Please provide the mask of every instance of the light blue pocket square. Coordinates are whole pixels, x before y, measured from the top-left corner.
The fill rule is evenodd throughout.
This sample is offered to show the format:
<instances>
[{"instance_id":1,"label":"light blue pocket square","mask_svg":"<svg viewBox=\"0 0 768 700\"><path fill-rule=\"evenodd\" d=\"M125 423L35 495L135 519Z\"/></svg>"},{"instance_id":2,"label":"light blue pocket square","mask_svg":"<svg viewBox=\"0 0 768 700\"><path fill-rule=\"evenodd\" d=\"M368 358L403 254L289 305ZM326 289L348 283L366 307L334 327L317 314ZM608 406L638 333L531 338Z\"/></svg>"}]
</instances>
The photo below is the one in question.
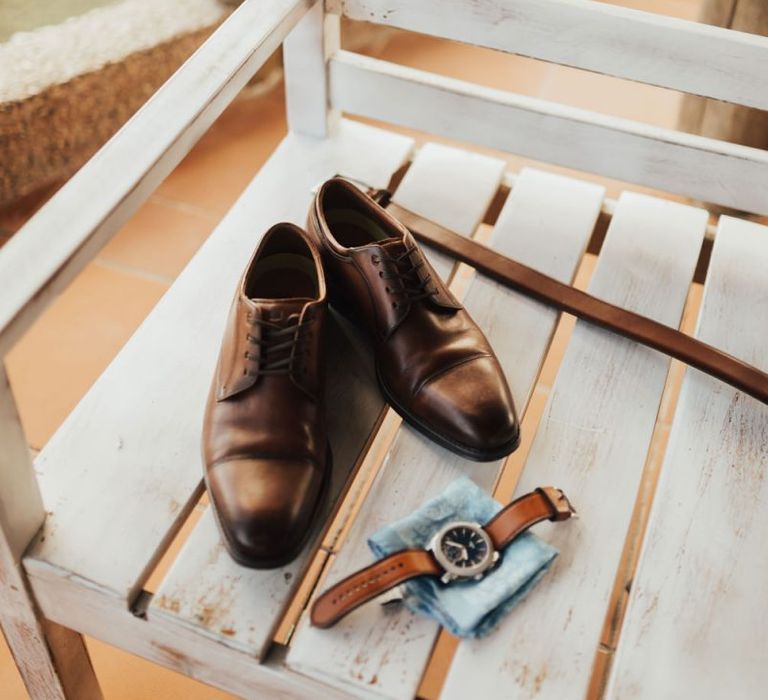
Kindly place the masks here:
<instances>
[{"instance_id":1,"label":"light blue pocket square","mask_svg":"<svg viewBox=\"0 0 768 700\"><path fill-rule=\"evenodd\" d=\"M513 541L502 554L501 562L478 581L456 582L446 585L435 578L424 576L404 584L404 602L411 610L432 617L454 635L462 637L482 637L494 630L504 616L527 595L558 555L558 550L527 531ZM402 549L427 547L436 532L451 521L468 521L485 524L503 507L465 476L450 484L442 494L428 501L411 514L377 531L367 542L377 560Z\"/></svg>"}]
</instances>

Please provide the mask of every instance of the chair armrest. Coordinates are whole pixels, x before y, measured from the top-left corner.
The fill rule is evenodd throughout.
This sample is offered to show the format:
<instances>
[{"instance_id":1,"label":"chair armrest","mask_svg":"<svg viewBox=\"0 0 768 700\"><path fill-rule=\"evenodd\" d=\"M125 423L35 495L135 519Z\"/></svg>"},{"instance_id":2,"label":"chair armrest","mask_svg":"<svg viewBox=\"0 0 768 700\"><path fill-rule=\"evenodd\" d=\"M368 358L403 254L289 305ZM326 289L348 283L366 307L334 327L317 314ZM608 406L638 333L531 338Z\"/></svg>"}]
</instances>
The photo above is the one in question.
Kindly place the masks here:
<instances>
[{"instance_id":1,"label":"chair armrest","mask_svg":"<svg viewBox=\"0 0 768 700\"><path fill-rule=\"evenodd\" d=\"M145 104L0 251L0 360L49 304L87 264L180 161L278 46L312 4L314 0L246 0Z\"/></svg>"}]
</instances>

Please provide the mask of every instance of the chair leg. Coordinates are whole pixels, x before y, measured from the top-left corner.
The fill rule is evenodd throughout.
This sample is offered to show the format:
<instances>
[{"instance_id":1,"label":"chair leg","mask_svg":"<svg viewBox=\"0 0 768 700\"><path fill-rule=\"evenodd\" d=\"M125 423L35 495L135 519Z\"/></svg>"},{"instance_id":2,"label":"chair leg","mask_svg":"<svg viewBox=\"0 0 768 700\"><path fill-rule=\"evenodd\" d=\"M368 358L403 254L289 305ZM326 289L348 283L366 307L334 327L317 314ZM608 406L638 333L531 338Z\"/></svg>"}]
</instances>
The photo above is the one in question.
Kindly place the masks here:
<instances>
[{"instance_id":1,"label":"chair leg","mask_svg":"<svg viewBox=\"0 0 768 700\"><path fill-rule=\"evenodd\" d=\"M80 634L43 618L36 606L28 587L25 574L18 565L6 556L0 540L0 625L28 692L32 700L102 700L102 695L83 638Z\"/></svg>"},{"instance_id":2,"label":"chair leg","mask_svg":"<svg viewBox=\"0 0 768 700\"><path fill-rule=\"evenodd\" d=\"M45 619L38 609L21 564L23 553L46 517L41 496L35 477L29 451L4 365L0 360L0 488L0 626L32 700L96 700L102 697L82 636Z\"/></svg>"}]
</instances>

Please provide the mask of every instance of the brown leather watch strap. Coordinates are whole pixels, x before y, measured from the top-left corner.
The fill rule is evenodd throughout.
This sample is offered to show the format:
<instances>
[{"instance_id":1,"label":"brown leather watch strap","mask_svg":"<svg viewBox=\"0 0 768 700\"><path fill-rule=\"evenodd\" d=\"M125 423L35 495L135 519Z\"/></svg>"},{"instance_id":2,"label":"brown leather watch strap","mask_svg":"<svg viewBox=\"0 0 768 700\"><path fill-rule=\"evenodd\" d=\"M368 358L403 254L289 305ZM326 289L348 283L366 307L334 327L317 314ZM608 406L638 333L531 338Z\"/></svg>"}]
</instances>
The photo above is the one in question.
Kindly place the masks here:
<instances>
[{"instance_id":1,"label":"brown leather watch strap","mask_svg":"<svg viewBox=\"0 0 768 700\"><path fill-rule=\"evenodd\" d=\"M347 577L327 590L314 602L311 612L311 623L317 627L326 628L332 626L348 613L384 592L412 578L424 575L440 576L443 570L429 551L424 550L408 549L391 555Z\"/></svg>"},{"instance_id":2,"label":"brown leather watch strap","mask_svg":"<svg viewBox=\"0 0 768 700\"><path fill-rule=\"evenodd\" d=\"M484 530L490 537L496 551L502 550L524 531L541 521L546 520L561 521L573 517L576 513L565 495L561 490L551 487L541 487L512 501L484 526Z\"/></svg>"},{"instance_id":3,"label":"brown leather watch strap","mask_svg":"<svg viewBox=\"0 0 768 700\"><path fill-rule=\"evenodd\" d=\"M727 383L764 403L768 403L768 374L726 353L666 325L604 301L513 260L477 242L456 233L391 201L388 191L372 190L371 195L408 228L417 239L458 260L470 265L487 276L519 292L666 354Z\"/></svg>"},{"instance_id":4,"label":"brown leather watch strap","mask_svg":"<svg viewBox=\"0 0 768 700\"><path fill-rule=\"evenodd\" d=\"M310 617L313 625L322 628L331 627L353 610L388 590L408 580L422 575L440 576L445 572L430 551L413 549L407 549L393 554L341 580L318 597L313 604ZM532 492L520 497L508 505L484 526L496 551L503 549L525 530L543 520L562 521L574 516L576 512L562 491L552 487L541 487Z\"/></svg>"}]
</instances>

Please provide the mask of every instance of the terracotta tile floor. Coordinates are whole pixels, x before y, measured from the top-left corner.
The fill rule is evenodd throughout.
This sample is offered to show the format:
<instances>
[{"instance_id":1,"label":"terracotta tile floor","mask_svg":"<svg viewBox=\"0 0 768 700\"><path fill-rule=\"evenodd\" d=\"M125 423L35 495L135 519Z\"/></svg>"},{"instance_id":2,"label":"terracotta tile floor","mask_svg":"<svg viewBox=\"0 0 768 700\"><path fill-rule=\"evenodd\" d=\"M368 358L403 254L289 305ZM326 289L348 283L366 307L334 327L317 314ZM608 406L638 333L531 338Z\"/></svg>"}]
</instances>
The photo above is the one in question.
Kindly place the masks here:
<instances>
[{"instance_id":1,"label":"terracotta tile floor","mask_svg":"<svg viewBox=\"0 0 768 700\"><path fill-rule=\"evenodd\" d=\"M56 301L10 355L7 365L31 446L41 447L168 287L286 132L282 88L278 88L259 98L242 96L228 109L182 163L64 294ZM639 86L619 80L425 37L396 34L376 56L484 84L673 128L681 99L674 92ZM224 698L224 694L102 644L88 640L95 666L107 700L146 698ZM0 696L5 700L22 700L26 695L4 642L0 641ZM624 0L619 4L692 18L698 13L699 0ZM0 246L21 225L31 212L27 207L0 216ZM515 170L526 161L520 158L505 156ZM620 186L606 181L614 194Z\"/></svg>"}]
</instances>

